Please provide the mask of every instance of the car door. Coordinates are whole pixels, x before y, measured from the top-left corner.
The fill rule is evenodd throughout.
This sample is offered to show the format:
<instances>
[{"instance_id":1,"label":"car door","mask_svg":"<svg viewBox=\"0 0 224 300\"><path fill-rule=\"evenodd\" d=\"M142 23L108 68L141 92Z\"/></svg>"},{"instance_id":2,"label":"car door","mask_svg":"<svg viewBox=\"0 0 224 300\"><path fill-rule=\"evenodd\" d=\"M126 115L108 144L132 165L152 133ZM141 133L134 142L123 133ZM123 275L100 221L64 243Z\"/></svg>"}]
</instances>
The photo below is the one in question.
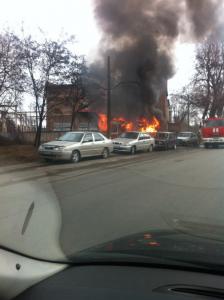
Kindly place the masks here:
<instances>
[{"instance_id":1,"label":"car door","mask_svg":"<svg viewBox=\"0 0 224 300\"><path fill-rule=\"evenodd\" d=\"M140 133L138 137L137 145L135 146L137 146L137 150L144 150L145 144L145 137L143 133Z\"/></svg>"},{"instance_id":2,"label":"car door","mask_svg":"<svg viewBox=\"0 0 224 300\"><path fill-rule=\"evenodd\" d=\"M144 146L145 150L148 150L151 144L154 148L154 139L149 135L151 134L145 134L145 145L144 143L145 147Z\"/></svg>"},{"instance_id":3,"label":"car door","mask_svg":"<svg viewBox=\"0 0 224 300\"><path fill-rule=\"evenodd\" d=\"M93 141L93 137L92 133L86 133L84 136L83 141L82 139L82 144L80 148L82 157L93 156L97 155L96 154L95 146Z\"/></svg>"},{"instance_id":4,"label":"car door","mask_svg":"<svg viewBox=\"0 0 224 300\"><path fill-rule=\"evenodd\" d=\"M96 155L100 155L102 154L103 150L105 147L106 142L104 137L99 133L93 133L94 139L94 143Z\"/></svg>"}]
</instances>

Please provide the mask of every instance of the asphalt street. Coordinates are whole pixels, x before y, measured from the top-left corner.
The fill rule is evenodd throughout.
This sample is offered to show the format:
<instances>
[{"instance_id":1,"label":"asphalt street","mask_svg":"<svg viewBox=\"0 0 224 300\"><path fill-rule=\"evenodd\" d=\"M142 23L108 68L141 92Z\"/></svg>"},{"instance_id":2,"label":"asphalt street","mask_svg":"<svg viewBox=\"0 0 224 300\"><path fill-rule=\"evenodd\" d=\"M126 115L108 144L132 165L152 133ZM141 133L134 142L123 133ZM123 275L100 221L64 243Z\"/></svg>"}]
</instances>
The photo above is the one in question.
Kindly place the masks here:
<instances>
[{"instance_id":1,"label":"asphalt street","mask_svg":"<svg viewBox=\"0 0 224 300\"><path fill-rule=\"evenodd\" d=\"M5 226L2 227L4 214L8 213L8 224L11 224L15 215L22 217L13 222L14 226L10 225L10 233L6 241L8 247L17 247L20 252L26 246L28 254L35 254L34 248L30 249L34 244L37 255L44 257L60 257L63 252L68 256L88 248L123 236L147 230L172 228L181 224L196 224L203 229L208 223L217 226L224 226L224 149L181 148L176 151L161 151L133 156L126 155L114 156L108 160L96 159L86 160L77 165L67 164L34 164L6 167L0 174L0 181L1 203L5 203L5 209L0 211L0 238L5 237ZM26 233L21 236L19 223L22 227L29 206L33 201L35 205L34 212ZM13 229L15 233L20 233L20 238L14 239L13 246L11 239ZM9 206L13 203L14 209L13 214L9 214ZM53 243L57 243L58 251L54 251Z\"/></svg>"},{"instance_id":2,"label":"asphalt street","mask_svg":"<svg viewBox=\"0 0 224 300\"><path fill-rule=\"evenodd\" d=\"M73 176L56 182L52 181L52 186L60 202L62 217L62 228L60 241L64 252L70 254L103 242L115 239L130 234L153 229L165 229L176 226L176 220L182 221L195 222L203 227L203 224L224 225L224 150L182 149L178 151L158 152L150 155L141 155L131 160L110 165L104 165L88 169L83 175L78 173Z\"/></svg>"}]
</instances>

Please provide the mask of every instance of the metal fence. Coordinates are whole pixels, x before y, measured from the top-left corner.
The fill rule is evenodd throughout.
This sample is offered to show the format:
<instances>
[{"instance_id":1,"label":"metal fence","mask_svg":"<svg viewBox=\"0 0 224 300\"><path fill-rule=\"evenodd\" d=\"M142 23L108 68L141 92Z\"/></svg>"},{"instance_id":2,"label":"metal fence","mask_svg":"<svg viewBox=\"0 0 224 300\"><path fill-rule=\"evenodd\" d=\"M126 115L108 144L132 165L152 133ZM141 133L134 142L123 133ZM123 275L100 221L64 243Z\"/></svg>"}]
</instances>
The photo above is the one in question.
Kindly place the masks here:
<instances>
[{"instance_id":1,"label":"metal fence","mask_svg":"<svg viewBox=\"0 0 224 300\"><path fill-rule=\"evenodd\" d=\"M42 143L54 140L58 138L66 132L60 131L43 131L41 135L41 143ZM32 131L28 131L26 132L20 132L19 134L19 138L20 142L29 144L33 144L35 140L36 131L35 133L35 131L31 132Z\"/></svg>"}]
</instances>

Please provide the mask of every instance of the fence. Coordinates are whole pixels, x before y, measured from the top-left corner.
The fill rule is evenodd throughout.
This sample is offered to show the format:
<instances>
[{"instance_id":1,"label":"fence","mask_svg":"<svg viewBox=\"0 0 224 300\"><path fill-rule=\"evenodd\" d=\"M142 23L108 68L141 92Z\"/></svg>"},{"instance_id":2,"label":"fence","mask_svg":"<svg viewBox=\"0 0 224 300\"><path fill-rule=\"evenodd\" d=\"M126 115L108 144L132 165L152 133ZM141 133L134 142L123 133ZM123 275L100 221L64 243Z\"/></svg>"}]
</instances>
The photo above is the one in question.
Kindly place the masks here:
<instances>
[{"instance_id":1,"label":"fence","mask_svg":"<svg viewBox=\"0 0 224 300\"><path fill-rule=\"evenodd\" d=\"M60 131L43 131L41 135L41 143L42 143L54 140L61 136L61 135L65 133L66 132ZM35 131L31 132L30 131L26 132L23 132L19 133L19 139L22 143L33 144L35 139L36 132Z\"/></svg>"}]
</instances>

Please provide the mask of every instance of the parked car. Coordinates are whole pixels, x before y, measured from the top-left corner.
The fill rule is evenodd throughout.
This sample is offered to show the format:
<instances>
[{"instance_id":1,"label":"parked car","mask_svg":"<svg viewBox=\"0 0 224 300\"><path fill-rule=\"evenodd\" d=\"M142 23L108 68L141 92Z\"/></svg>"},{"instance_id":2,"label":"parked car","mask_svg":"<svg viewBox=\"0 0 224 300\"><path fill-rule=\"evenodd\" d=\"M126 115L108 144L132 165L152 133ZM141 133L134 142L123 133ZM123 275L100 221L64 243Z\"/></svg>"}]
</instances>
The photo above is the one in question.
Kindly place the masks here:
<instances>
[{"instance_id":1,"label":"parked car","mask_svg":"<svg viewBox=\"0 0 224 300\"><path fill-rule=\"evenodd\" d=\"M81 158L85 157L96 156L102 156L103 158L107 158L113 150L113 146L112 141L108 139L102 134L98 132L67 132L57 140L53 141L43 144L39 147L39 152L40 156L48 160L69 160L75 163L79 162Z\"/></svg>"},{"instance_id":2,"label":"parked car","mask_svg":"<svg viewBox=\"0 0 224 300\"><path fill-rule=\"evenodd\" d=\"M195 133L191 132L180 132L177 137L177 143L178 145L187 146L197 146L199 144L199 140L197 135Z\"/></svg>"},{"instance_id":3,"label":"parked car","mask_svg":"<svg viewBox=\"0 0 224 300\"><path fill-rule=\"evenodd\" d=\"M176 134L172 132L157 132L156 136L155 137L155 147L158 149L166 149L164 150L172 149L176 149L177 143Z\"/></svg>"},{"instance_id":4,"label":"parked car","mask_svg":"<svg viewBox=\"0 0 224 300\"><path fill-rule=\"evenodd\" d=\"M145 151L152 152L154 148L155 144L155 140L147 133L145 133L134 131L130 132L127 132L123 133L117 138L113 140L114 152L127 152L131 154L135 154L138 151Z\"/></svg>"}]
</instances>

